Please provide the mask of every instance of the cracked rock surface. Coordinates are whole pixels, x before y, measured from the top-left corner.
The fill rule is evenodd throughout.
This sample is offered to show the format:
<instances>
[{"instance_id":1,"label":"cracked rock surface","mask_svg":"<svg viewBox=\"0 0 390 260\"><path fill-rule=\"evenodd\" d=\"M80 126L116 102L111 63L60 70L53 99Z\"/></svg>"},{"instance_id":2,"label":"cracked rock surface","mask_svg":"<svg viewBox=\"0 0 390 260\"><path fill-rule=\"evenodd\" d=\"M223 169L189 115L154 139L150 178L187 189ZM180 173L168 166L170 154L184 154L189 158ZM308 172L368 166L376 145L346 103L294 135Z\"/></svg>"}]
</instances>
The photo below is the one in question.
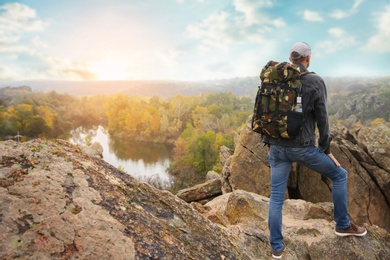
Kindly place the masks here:
<instances>
[{"instance_id":1,"label":"cracked rock surface","mask_svg":"<svg viewBox=\"0 0 390 260\"><path fill-rule=\"evenodd\" d=\"M62 140L50 141L36 139L25 143L18 143L11 141L0 142L0 259L220 259L256 259L253 253L245 250L244 245L228 230L209 221L190 205L167 191L158 190L137 180L106 163L97 155L89 156L80 148Z\"/></svg>"},{"instance_id":2,"label":"cracked rock surface","mask_svg":"<svg viewBox=\"0 0 390 260\"><path fill-rule=\"evenodd\" d=\"M102 200L98 191L89 186L88 181L90 177L84 171L93 165L86 157L82 158L76 155L80 153L79 148L37 140L24 144L20 144L13 142L5 142L1 143L0 171L2 176L0 180L0 259L24 257L35 259L61 258L68 259L73 257L84 258L98 258L102 256L115 259L131 259L127 256L134 255L134 244L130 238L123 234L125 226L109 214L100 204Z\"/></svg>"}]
</instances>

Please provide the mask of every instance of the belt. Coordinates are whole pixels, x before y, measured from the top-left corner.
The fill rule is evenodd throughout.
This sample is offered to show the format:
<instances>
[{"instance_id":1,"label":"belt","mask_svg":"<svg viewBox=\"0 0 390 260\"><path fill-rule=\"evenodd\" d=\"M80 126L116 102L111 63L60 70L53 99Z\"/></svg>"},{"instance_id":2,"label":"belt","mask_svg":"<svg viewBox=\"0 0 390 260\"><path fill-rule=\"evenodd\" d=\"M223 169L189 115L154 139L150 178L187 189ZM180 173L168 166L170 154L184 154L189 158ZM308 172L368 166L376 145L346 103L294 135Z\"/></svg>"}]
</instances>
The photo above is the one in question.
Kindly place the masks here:
<instances>
[{"instance_id":1,"label":"belt","mask_svg":"<svg viewBox=\"0 0 390 260\"><path fill-rule=\"evenodd\" d=\"M305 147L310 146L315 144L315 138L311 138L307 140L289 139L276 138L264 137L263 140L264 143L272 145L276 145L290 147L294 147L298 148L301 147Z\"/></svg>"}]
</instances>

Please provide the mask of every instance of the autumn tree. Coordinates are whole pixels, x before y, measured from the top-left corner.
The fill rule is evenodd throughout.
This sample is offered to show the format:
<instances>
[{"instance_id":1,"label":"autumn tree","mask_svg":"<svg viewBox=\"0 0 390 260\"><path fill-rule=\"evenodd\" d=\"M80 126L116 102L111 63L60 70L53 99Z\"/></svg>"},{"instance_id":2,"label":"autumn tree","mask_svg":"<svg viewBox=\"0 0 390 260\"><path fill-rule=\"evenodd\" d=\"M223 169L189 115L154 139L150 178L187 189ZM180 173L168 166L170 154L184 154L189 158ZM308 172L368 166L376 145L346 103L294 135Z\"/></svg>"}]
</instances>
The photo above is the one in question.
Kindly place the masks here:
<instances>
[{"instance_id":1,"label":"autumn tree","mask_svg":"<svg viewBox=\"0 0 390 260\"><path fill-rule=\"evenodd\" d=\"M30 120L33 115L33 109L32 105L26 104L18 104L16 108L13 106L8 107L8 112L11 119L15 124L16 125L16 129L21 135L25 135L27 127L30 122Z\"/></svg>"}]
</instances>

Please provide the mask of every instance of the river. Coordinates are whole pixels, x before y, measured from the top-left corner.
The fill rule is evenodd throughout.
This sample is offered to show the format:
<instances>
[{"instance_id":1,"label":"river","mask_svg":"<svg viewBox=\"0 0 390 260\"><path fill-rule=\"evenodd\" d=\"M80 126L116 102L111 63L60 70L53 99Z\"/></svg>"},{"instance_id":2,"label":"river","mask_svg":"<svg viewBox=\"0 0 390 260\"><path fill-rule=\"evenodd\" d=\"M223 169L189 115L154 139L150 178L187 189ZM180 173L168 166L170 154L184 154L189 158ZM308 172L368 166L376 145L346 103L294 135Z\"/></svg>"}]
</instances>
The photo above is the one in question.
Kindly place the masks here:
<instances>
[{"instance_id":1,"label":"river","mask_svg":"<svg viewBox=\"0 0 390 260\"><path fill-rule=\"evenodd\" d=\"M71 132L72 136L69 141L74 144L85 145L89 143L99 142L103 148L103 160L120 169L143 182L147 182L158 188L165 189L169 188L172 185L173 179L166 170L170 164L172 152L172 146L165 144L158 144L145 142L141 142L118 140L114 140L110 138L108 132L102 127L100 126L95 129L91 129L77 128Z\"/></svg>"}]
</instances>

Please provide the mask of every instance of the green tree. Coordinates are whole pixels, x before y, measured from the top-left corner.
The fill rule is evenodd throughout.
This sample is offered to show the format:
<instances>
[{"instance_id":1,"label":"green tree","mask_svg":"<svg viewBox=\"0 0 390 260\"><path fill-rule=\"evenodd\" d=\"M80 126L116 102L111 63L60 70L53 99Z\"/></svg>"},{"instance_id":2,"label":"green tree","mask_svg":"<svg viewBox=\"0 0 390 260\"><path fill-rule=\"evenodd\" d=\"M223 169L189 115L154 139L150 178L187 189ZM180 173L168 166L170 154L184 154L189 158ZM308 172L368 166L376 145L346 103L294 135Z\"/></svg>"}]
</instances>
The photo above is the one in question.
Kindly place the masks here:
<instances>
[{"instance_id":1,"label":"green tree","mask_svg":"<svg viewBox=\"0 0 390 260\"><path fill-rule=\"evenodd\" d=\"M27 127L25 135L29 137L35 138L43 136L49 131L49 127L47 125L45 121L42 117L36 115L32 117Z\"/></svg>"},{"instance_id":2,"label":"green tree","mask_svg":"<svg viewBox=\"0 0 390 260\"><path fill-rule=\"evenodd\" d=\"M196 168L201 175L205 175L208 171L212 169L215 164L216 160L216 154L213 148L214 140L215 142L215 133L212 131L208 131L208 132L200 134L196 137L190 145L189 148L194 155L194 159L193 163Z\"/></svg>"}]
</instances>

